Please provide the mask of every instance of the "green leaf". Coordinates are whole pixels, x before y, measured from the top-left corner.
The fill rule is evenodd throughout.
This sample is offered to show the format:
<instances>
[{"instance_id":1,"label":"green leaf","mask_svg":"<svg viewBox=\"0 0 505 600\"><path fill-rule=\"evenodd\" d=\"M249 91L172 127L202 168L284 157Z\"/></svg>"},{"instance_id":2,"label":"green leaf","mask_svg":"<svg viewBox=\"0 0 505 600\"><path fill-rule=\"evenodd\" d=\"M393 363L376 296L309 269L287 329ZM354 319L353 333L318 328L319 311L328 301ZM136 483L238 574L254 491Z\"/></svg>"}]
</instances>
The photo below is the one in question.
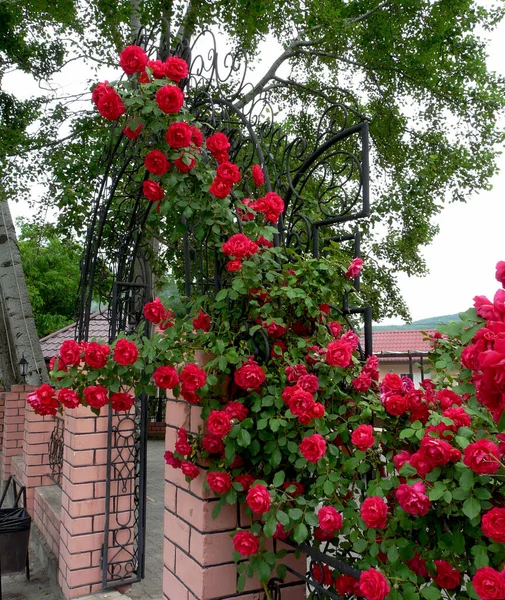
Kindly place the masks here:
<instances>
[{"instance_id":1,"label":"green leaf","mask_svg":"<svg viewBox=\"0 0 505 600\"><path fill-rule=\"evenodd\" d=\"M393 564L397 562L399 557L398 549L397 549L396 545L393 544L388 550L387 554L389 562Z\"/></svg>"},{"instance_id":2,"label":"green leaf","mask_svg":"<svg viewBox=\"0 0 505 600\"><path fill-rule=\"evenodd\" d=\"M441 598L441 594L440 590L436 587L430 585L426 587L425 587L420 590L422 596L428 600L437 600Z\"/></svg>"},{"instance_id":3,"label":"green leaf","mask_svg":"<svg viewBox=\"0 0 505 600\"><path fill-rule=\"evenodd\" d=\"M299 524L298 524L295 529L293 535L295 541L300 544L301 543L306 540L309 534L308 530L305 524L303 522Z\"/></svg>"},{"instance_id":4,"label":"green leaf","mask_svg":"<svg viewBox=\"0 0 505 600\"><path fill-rule=\"evenodd\" d=\"M468 497L465 501L462 508L463 513L469 518L472 519L479 515L481 511L481 507L480 503L477 499L473 497Z\"/></svg>"},{"instance_id":5,"label":"green leaf","mask_svg":"<svg viewBox=\"0 0 505 600\"><path fill-rule=\"evenodd\" d=\"M368 544L368 543L366 539L358 539L353 545L353 550L358 553L359 553L363 552L366 548Z\"/></svg>"},{"instance_id":6,"label":"green leaf","mask_svg":"<svg viewBox=\"0 0 505 600\"><path fill-rule=\"evenodd\" d=\"M275 475L273 481L274 488L275 487L279 487L284 483L285 479L285 472L283 471L278 471Z\"/></svg>"},{"instance_id":7,"label":"green leaf","mask_svg":"<svg viewBox=\"0 0 505 600\"><path fill-rule=\"evenodd\" d=\"M276 530L277 523L274 516L272 514L272 516L268 518L264 526L263 530L265 534L266 537L272 537Z\"/></svg>"},{"instance_id":8,"label":"green leaf","mask_svg":"<svg viewBox=\"0 0 505 600\"><path fill-rule=\"evenodd\" d=\"M291 508L293 509L289 509L288 512L290 518L295 521L299 520L303 515L303 511L297 508Z\"/></svg>"},{"instance_id":9,"label":"green leaf","mask_svg":"<svg viewBox=\"0 0 505 600\"><path fill-rule=\"evenodd\" d=\"M470 490L473 486L475 481L474 476L474 474L472 470L468 468L464 470L459 480L459 483L462 489L466 490Z\"/></svg>"},{"instance_id":10,"label":"green leaf","mask_svg":"<svg viewBox=\"0 0 505 600\"><path fill-rule=\"evenodd\" d=\"M237 589L238 592L242 592L244 589L246 581L246 577L245 574L242 574L238 576Z\"/></svg>"},{"instance_id":11,"label":"green leaf","mask_svg":"<svg viewBox=\"0 0 505 600\"><path fill-rule=\"evenodd\" d=\"M331 496L333 493L335 489L335 487L333 483L328 479L324 482L323 489L324 493L328 496Z\"/></svg>"},{"instance_id":12,"label":"green leaf","mask_svg":"<svg viewBox=\"0 0 505 600\"><path fill-rule=\"evenodd\" d=\"M283 511L279 509L276 513L276 517L279 522L285 527L289 525L290 521L290 520L287 514Z\"/></svg>"}]
</instances>

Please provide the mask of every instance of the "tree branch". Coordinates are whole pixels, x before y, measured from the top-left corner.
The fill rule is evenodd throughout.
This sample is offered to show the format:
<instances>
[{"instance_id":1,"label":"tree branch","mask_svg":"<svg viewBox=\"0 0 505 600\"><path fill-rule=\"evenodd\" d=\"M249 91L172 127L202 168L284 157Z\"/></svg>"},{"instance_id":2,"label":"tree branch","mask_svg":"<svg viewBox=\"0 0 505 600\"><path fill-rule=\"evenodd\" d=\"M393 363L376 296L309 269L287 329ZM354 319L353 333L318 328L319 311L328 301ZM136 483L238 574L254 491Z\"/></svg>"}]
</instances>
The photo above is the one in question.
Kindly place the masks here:
<instances>
[{"instance_id":1,"label":"tree branch","mask_svg":"<svg viewBox=\"0 0 505 600\"><path fill-rule=\"evenodd\" d=\"M387 5L387 0L383 0L385 1L380 2L377 6L358 17L353 18L345 19L346 24L352 24L360 22L365 20L373 14L382 8Z\"/></svg>"}]
</instances>

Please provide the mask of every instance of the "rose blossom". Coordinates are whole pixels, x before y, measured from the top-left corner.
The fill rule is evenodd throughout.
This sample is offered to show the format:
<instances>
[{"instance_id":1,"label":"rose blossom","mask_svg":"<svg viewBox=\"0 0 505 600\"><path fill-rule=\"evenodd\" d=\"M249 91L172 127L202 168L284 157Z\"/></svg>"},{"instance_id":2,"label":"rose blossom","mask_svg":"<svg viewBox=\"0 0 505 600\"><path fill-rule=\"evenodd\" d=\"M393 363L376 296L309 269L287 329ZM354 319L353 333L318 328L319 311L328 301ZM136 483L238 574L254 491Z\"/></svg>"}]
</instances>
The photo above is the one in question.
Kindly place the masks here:
<instances>
[{"instance_id":1,"label":"rose blossom","mask_svg":"<svg viewBox=\"0 0 505 600\"><path fill-rule=\"evenodd\" d=\"M241 388L246 390L255 389L262 385L266 377L264 372L252 357L251 355L247 361L239 368L234 372L234 381Z\"/></svg>"},{"instance_id":2,"label":"rose blossom","mask_svg":"<svg viewBox=\"0 0 505 600\"><path fill-rule=\"evenodd\" d=\"M360 273L362 269L363 265L363 260L360 258L354 258L351 262L345 274L345 275L348 279L357 277Z\"/></svg>"},{"instance_id":3,"label":"rose blossom","mask_svg":"<svg viewBox=\"0 0 505 600\"><path fill-rule=\"evenodd\" d=\"M327 326L333 336L336 338L339 336L342 330L342 325L336 321L332 321L327 324Z\"/></svg>"},{"instance_id":4,"label":"rose blossom","mask_svg":"<svg viewBox=\"0 0 505 600\"><path fill-rule=\"evenodd\" d=\"M145 167L149 172L155 175L162 175L166 173L170 166L170 164L166 157L164 153L156 149L149 152L146 156L144 161Z\"/></svg>"},{"instance_id":5,"label":"rose blossom","mask_svg":"<svg viewBox=\"0 0 505 600\"><path fill-rule=\"evenodd\" d=\"M117 341L115 345L113 356L115 361L120 365L125 366L131 365L135 363L138 357L138 350L136 344L126 339L122 338Z\"/></svg>"},{"instance_id":6,"label":"rose blossom","mask_svg":"<svg viewBox=\"0 0 505 600\"><path fill-rule=\"evenodd\" d=\"M196 330L200 329L207 333L211 329L211 320L209 315L204 312L205 311L200 310L197 316L193 320L193 326Z\"/></svg>"},{"instance_id":7,"label":"rose blossom","mask_svg":"<svg viewBox=\"0 0 505 600\"><path fill-rule=\"evenodd\" d=\"M177 83L188 76L188 64L184 59L174 56L168 58L165 62L164 68L165 74L169 79Z\"/></svg>"},{"instance_id":8,"label":"rose blossom","mask_svg":"<svg viewBox=\"0 0 505 600\"><path fill-rule=\"evenodd\" d=\"M472 581L475 591L481 600L503 600L505 597L505 576L501 573L490 567L482 567L477 569Z\"/></svg>"},{"instance_id":9,"label":"rose blossom","mask_svg":"<svg viewBox=\"0 0 505 600\"><path fill-rule=\"evenodd\" d=\"M225 409L232 419L236 419L239 421L243 421L248 415L249 411L242 403L234 401L230 401L225 405Z\"/></svg>"},{"instance_id":10,"label":"rose blossom","mask_svg":"<svg viewBox=\"0 0 505 600\"><path fill-rule=\"evenodd\" d=\"M429 575L426 565L426 560L422 559L420 555L416 551L412 559L405 561L406 565L417 575L421 577L427 578Z\"/></svg>"},{"instance_id":11,"label":"rose blossom","mask_svg":"<svg viewBox=\"0 0 505 600\"><path fill-rule=\"evenodd\" d=\"M232 484L231 478L229 474L224 472L214 472L210 471L207 476L207 480L210 488L213 492L220 494L224 494L228 492L231 488Z\"/></svg>"},{"instance_id":12,"label":"rose blossom","mask_svg":"<svg viewBox=\"0 0 505 600\"><path fill-rule=\"evenodd\" d=\"M281 523L277 523L275 533L274 531L273 538L281 540L286 540L289 536L291 533L290 531L286 531Z\"/></svg>"},{"instance_id":13,"label":"rose blossom","mask_svg":"<svg viewBox=\"0 0 505 600\"><path fill-rule=\"evenodd\" d=\"M209 188L210 193L217 198L222 199L226 198L231 192L231 184L224 180L218 177L216 177L213 181Z\"/></svg>"},{"instance_id":14,"label":"rose blossom","mask_svg":"<svg viewBox=\"0 0 505 600\"><path fill-rule=\"evenodd\" d=\"M485 439L481 439L476 442L469 444L464 450L464 464L469 467L478 474L493 474L500 468L498 448L493 442Z\"/></svg>"},{"instance_id":15,"label":"rose blossom","mask_svg":"<svg viewBox=\"0 0 505 600\"><path fill-rule=\"evenodd\" d=\"M224 445L223 441L220 437L210 434L206 434L202 440L202 446L204 450L212 454L221 454L224 450Z\"/></svg>"},{"instance_id":16,"label":"rose blossom","mask_svg":"<svg viewBox=\"0 0 505 600\"><path fill-rule=\"evenodd\" d=\"M462 404L462 400L461 396L457 394L453 391L449 389L444 389L436 391L435 397L438 401L442 410L448 409L455 405L459 406Z\"/></svg>"},{"instance_id":17,"label":"rose blossom","mask_svg":"<svg viewBox=\"0 0 505 600\"><path fill-rule=\"evenodd\" d=\"M94 369L98 369L104 367L107 361L107 357L110 353L110 349L108 345L104 344L100 344L95 342L91 342L87 344L84 355L84 359L87 364Z\"/></svg>"},{"instance_id":18,"label":"rose blossom","mask_svg":"<svg viewBox=\"0 0 505 600\"><path fill-rule=\"evenodd\" d=\"M165 77L165 64L160 60L148 60L146 67L150 69L152 73L154 79L161 79Z\"/></svg>"},{"instance_id":19,"label":"rose blossom","mask_svg":"<svg viewBox=\"0 0 505 600\"><path fill-rule=\"evenodd\" d=\"M119 95L112 87L108 92L100 97L97 104L97 109L101 116L102 116L108 120L114 121L116 120L127 111Z\"/></svg>"},{"instance_id":20,"label":"rose blossom","mask_svg":"<svg viewBox=\"0 0 505 600\"><path fill-rule=\"evenodd\" d=\"M390 592L390 588L384 575L375 569L371 568L366 571L362 572L359 581L359 595L363 596L366 600L384 600Z\"/></svg>"},{"instance_id":21,"label":"rose blossom","mask_svg":"<svg viewBox=\"0 0 505 600\"><path fill-rule=\"evenodd\" d=\"M242 267L242 261L238 259L236 260L228 261L226 266L228 271L231 272L235 272L241 269Z\"/></svg>"},{"instance_id":22,"label":"rose blossom","mask_svg":"<svg viewBox=\"0 0 505 600\"><path fill-rule=\"evenodd\" d=\"M62 343L60 348L59 355L61 359L66 365L77 366L80 362L81 348L79 344L73 340L67 340Z\"/></svg>"},{"instance_id":23,"label":"rose blossom","mask_svg":"<svg viewBox=\"0 0 505 600\"><path fill-rule=\"evenodd\" d=\"M226 135L220 132L217 132L212 135L208 137L206 142L206 146L209 151L214 157L219 154L226 151L230 148L230 143Z\"/></svg>"},{"instance_id":24,"label":"rose blossom","mask_svg":"<svg viewBox=\"0 0 505 600\"><path fill-rule=\"evenodd\" d=\"M373 496L365 499L361 507L361 516L367 527L374 528L382 528L386 527L387 521L388 508L387 505L381 497L377 496Z\"/></svg>"},{"instance_id":25,"label":"rose blossom","mask_svg":"<svg viewBox=\"0 0 505 600\"><path fill-rule=\"evenodd\" d=\"M319 388L319 382L317 376L312 374L308 374L306 375L301 375L297 382L297 386L303 390L310 393L315 393Z\"/></svg>"},{"instance_id":26,"label":"rose blossom","mask_svg":"<svg viewBox=\"0 0 505 600\"><path fill-rule=\"evenodd\" d=\"M195 364L186 364L181 372L179 377L182 384L186 389L190 391L194 391L201 388L206 385L207 376L206 372L200 368Z\"/></svg>"},{"instance_id":27,"label":"rose blossom","mask_svg":"<svg viewBox=\"0 0 505 600\"><path fill-rule=\"evenodd\" d=\"M240 531L236 533L233 539L233 544L234 548L237 552L243 556L251 556L257 553L259 549L259 540L256 536L251 533L247 531Z\"/></svg>"},{"instance_id":28,"label":"rose blossom","mask_svg":"<svg viewBox=\"0 0 505 600\"><path fill-rule=\"evenodd\" d=\"M387 373L384 377L381 383L381 390L385 392L391 391L398 392L402 391L402 381L399 375L392 373Z\"/></svg>"},{"instance_id":29,"label":"rose blossom","mask_svg":"<svg viewBox=\"0 0 505 600\"><path fill-rule=\"evenodd\" d=\"M431 504L431 502L425 493L426 489L425 485L421 482L417 482L410 486L406 484L400 484L395 493L396 498L397 498L402 509L409 514L423 516L427 514Z\"/></svg>"},{"instance_id":30,"label":"rose blossom","mask_svg":"<svg viewBox=\"0 0 505 600\"><path fill-rule=\"evenodd\" d=\"M263 326L269 336L275 339L282 337L287 331L287 327L279 324L275 322L268 323L264 320Z\"/></svg>"},{"instance_id":31,"label":"rose blossom","mask_svg":"<svg viewBox=\"0 0 505 600\"><path fill-rule=\"evenodd\" d=\"M230 184L234 184L239 182L241 178L239 167L231 162L227 161L222 163L217 167L216 172L216 176L220 179Z\"/></svg>"},{"instance_id":32,"label":"rose blossom","mask_svg":"<svg viewBox=\"0 0 505 600\"><path fill-rule=\"evenodd\" d=\"M139 136L143 128L143 124L139 123L135 130L132 130L129 126L125 126L122 130L124 135L131 140L136 140Z\"/></svg>"},{"instance_id":33,"label":"rose blossom","mask_svg":"<svg viewBox=\"0 0 505 600\"><path fill-rule=\"evenodd\" d=\"M348 575L339 575L336 579L334 585L339 595L343 596L345 594L352 594L357 595L359 592L359 581L352 577Z\"/></svg>"},{"instance_id":34,"label":"rose blossom","mask_svg":"<svg viewBox=\"0 0 505 600\"><path fill-rule=\"evenodd\" d=\"M200 471L198 467L192 463L187 461L185 461L181 463L181 469L184 475L189 478L194 479L198 476Z\"/></svg>"},{"instance_id":35,"label":"rose blossom","mask_svg":"<svg viewBox=\"0 0 505 600\"><path fill-rule=\"evenodd\" d=\"M146 198L153 202L157 202L162 200L165 194L163 190L160 185L156 182L152 180L145 180L142 185L143 185L143 193Z\"/></svg>"},{"instance_id":36,"label":"rose blossom","mask_svg":"<svg viewBox=\"0 0 505 600\"><path fill-rule=\"evenodd\" d=\"M344 368L349 366L352 361L352 353L353 351L351 346L342 340L338 340L331 342L327 345L326 360L327 363L332 366L336 366Z\"/></svg>"},{"instance_id":37,"label":"rose blossom","mask_svg":"<svg viewBox=\"0 0 505 600\"><path fill-rule=\"evenodd\" d=\"M172 123L168 128L166 134L166 141L170 147L176 149L188 147L191 144L193 132L189 124L183 121Z\"/></svg>"},{"instance_id":38,"label":"rose blossom","mask_svg":"<svg viewBox=\"0 0 505 600\"><path fill-rule=\"evenodd\" d=\"M501 283L503 288L505 288L505 261L499 261L496 266L496 272L495 276L497 281Z\"/></svg>"},{"instance_id":39,"label":"rose blossom","mask_svg":"<svg viewBox=\"0 0 505 600\"><path fill-rule=\"evenodd\" d=\"M184 102L184 94L179 87L171 85L167 85L160 88L156 93L155 99L161 111L167 114L174 114L180 111Z\"/></svg>"},{"instance_id":40,"label":"rose blossom","mask_svg":"<svg viewBox=\"0 0 505 600\"><path fill-rule=\"evenodd\" d=\"M243 259L254 255L258 250L257 244L251 240L244 234L239 233L230 237L228 241L223 244L222 249L223 253L227 256L232 256L236 259Z\"/></svg>"},{"instance_id":41,"label":"rose blossom","mask_svg":"<svg viewBox=\"0 0 505 600\"><path fill-rule=\"evenodd\" d=\"M203 142L203 135L199 128L195 126L191 126L192 136L192 143L198 148L202 146Z\"/></svg>"},{"instance_id":42,"label":"rose blossom","mask_svg":"<svg viewBox=\"0 0 505 600\"><path fill-rule=\"evenodd\" d=\"M482 523L481 525L483 534L495 542L501 543L505 543L505 508L494 507L482 516Z\"/></svg>"},{"instance_id":43,"label":"rose blossom","mask_svg":"<svg viewBox=\"0 0 505 600\"><path fill-rule=\"evenodd\" d=\"M256 479L253 475L249 474L242 474L238 475L233 478L233 482L239 483L243 486L243 491L247 492L255 481Z\"/></svg>"},{"instance_id":44,"label":"rose blossom","mask_svg":"<svg viewBox=\"0 0 505 600\"><path fill-rule=\"evenodd\" d=\"M310 411L315 402L313 397L310 393L306 392L300 388L296 385L295 387L290 390L288 405L291 412L294 416L299 416Z\"/></svg>"},{"instance_id":45,"label":"rose blossom","mask_svg":"<svg viewBox=\"0 0 505 600\"><path fill-rule=\"evenodd\" d=\"M187 173L193 169L196 165L196 159L188 154L189 160L189 164L184 163L184 154L183 154L178 158L174 162L174 167L176 167L179 171L183 173Z\"/></svg>"},{"instance_id":46,"label":"rose blossom","mask_svg":"<svg viewBox=\"0 0 505 600\"><path fill-rule=\"evenodd\" d=\"M309 437L305 437L302 441L299 446L300 451L302 455L307 461L311 462L316 463L325 455L326 451L326 442L321 435L316 433Z\"/></svg>"},{"instance_id":47,"label":"rose blossom","mask_svg":"<svg viewBox=\"0 0 505 600\"><path fill-rule=\"evenodd\" d=\"M151 322L157 325L166 318L166 314L167 312L162 303L157 296L154 301L145 304L143 310L145 318Z\"/></svg>"},{"instance_id":48,"label":"rose blossom","mask_svg":"<svg viewBox=\"0 0 505 600\"><path fill-rule=\"evenodd\" d=\"M208 431L212 434L222 438L230 431L232 426L230 416L226 411L222 410L213 410L210 414L208 418Z\"/></svg>"},{"instance_id":49,"label":"rose blossom","mask_svg":"<svg viewBox=\"0 0 505 600\"><path fill-rule=\"evenodd\" d=\"M319 511L317 516L318 516L319 527L325 532L330 534L334 534L338 530L340 530L343 524L343 520L341 515L334 507L330 506L323 506Z\"/></svg>"},{"instance_id":50,"label":"rose blossom","mask_svg":"<svg viewBox=\"0 0 505 600\"><path fill-rule=\"evenodd\" d=\"M447 589L454 589L459 587L461 579L461 573L445 560L434 560L437 570L437 575L433 578L435 582L439 587Z\"/></svg>"},{"instance_id":51,"label":"rose blossom","mask_svg":"<svg viewBox=\"0 0 505 600\"><path fill-rule=\"evenodd\" d=\"M300 483L296 481L292 482L288 481L284 483L282 487L284 491L287 491L290 487L294 486L296 488L295 490L291 492L286 492L293 498L294 498L303 494L304 492L304 486Z\"/></svg>"},{"instance_id":52,"label":"rose blossom","mask_svg":"<svg viewBox=\"0 0 505 600\"><path fill-rule=\"evenodd\" d=\"M387 413L393 416L402 416L406 412L407 408L407 399L403 396L399 394L388 394L381 400Z\"/></svg>"},{"instance_id":53,"label":"rose blossom","mask_svg":"<svg viewBox=\"0 0 505 600\"><path fill-rule=\"evenodd\" d=\"M373 435L373 427L370 425L363 425L358 426L353 432L351 436L351 442L361 450L364 451L371 447L375 444L375 439Z\"/></svg>"},{"instance_id":54,"label":"rose blossom","mask_svg":"<svg viewBox=\"0 0 505 600\"><path fill-rule=\"evenodd\" d=\"M108 85L108 81L103 82L99 82L95 87L92 92L92 101L96 106L101 97L110 92L113 88Z\"/></svg>"},{"instance_id":55,"label":"rose blossom","mask_svg":"<svg viewBox=\"0 0 505 600\"><path fill-rule=\"evenodd\" d=\"M274 192L268 192L265 196L251 203L251 208L257 212L261 212L265 215L265 219L275 224L278 220L284 209L284 203L281 197Z\"/></svg>"},{"instance_id":56,"label":"rose blossom","mask_svg":"<svg viewBox=\"0 0 505 600\"><path fill-rule=\"evenodd\" d=\"M400 471L401 467L407 462L409 462L411 458L411 454L404 450L403 450L398 454L394 456L393 457L393 461L395 465L396 471Z\"/></svg>"},{"instance_id":57,"label":"rose blossom","mask_svg":"<svg viewBox=\"0 0 505 600\"><path fill-rule=\"evenodd\" d=\"M270 509L271 501L271 497L269 492L266 487L260 484L257 484L249 489L247 493L246 500L249 507L254 513L259 514L267 513Z\"/></svg>"},{"instance_id":58,"label":"rose blossom","mask_svg":"<svg viewBox=\"0 0 505 600\"><path fill-rule=\"evenodd\" d=\"M363 393L368 391L372 384L372 380L368 374L363 371L359 376L352 380L351 384L357 392Z\"/></svg>"},{"instance_id":59,"label":"rose blossom","mask_svg":"<svg viewBox=\"0 0 505 600\"><path fill-rule=\"evenodd\" d=\"M443 466L451 462L453 447L447 441L437 438L433 438L428 435L426 435L421 441L421 451L429 460L433 466Z\"/></svg>"},{"instance_id":60,"label":"rose blossom","mask_svg":"<svg viewBox=\"0 0 505 600\"><path fill-rule=\"evenodd\" d=\"M131 394L123 392L117 392L111 394L110 399L112 409L118 411L127 411L131 409L135 401L134 397Z\"/></svg>"},{"instance_id":61,"label":"rose blossom","mask_svg":"<svg viewBox=\"0 0 505 600\"><path fill-rule=\"evenodd\" d=\"M135 73L144 71L149 59L145 51L140 47L136 45L129 45L122 50L119 61L120 65L126 74L131 75Z\"/></svg>"},{"instance_id":62,"label":"rose blossom","mask_svg":"<svg viewBox=\"0 0 505 600\"><path fill-rule=\"evenodd\" d=\"M27 395L27 403L32 407L36 414L43 416L46 415L50 415L55 416L57 411L60 407L60 403L56 397L54 389L49 384L44 384Z\"/></svg>"},{"instance_id":63,"label":"rose blossom","mask_svg":"<svg viewBox=\"0 0 505 600\"><path fill-rule=\"evenodd\" d=\"M59 390L58 395L58 399L60 403L67 408L73 409L77 407L80 403L80 398L74 390L64 388Z\"/></svg>"},{"instance_id":64,"label":"rose blossom","mask_svg":"<svg viewBox=\"0 0 505 600\"><path fill-rule=\"evenodd\" d=\"M307 374L307 367L302 364L296 364L298 365L290 366L286 367L285 371L287 378L288 382L297 382L300 377Z\"/></svg>"},{"instance_id":65,"label":"rose blossom","mask_svg":"<svg viewBox=\"0 0 505 600\"><path fill-rule=\"evenodd\" d=\"M107 404L109 400L108 391L105 387L99 385L97 386L90 386L84 389L83 393L84 395L84 399L87 405L97 409L99 409Z\"/></svg>"},{"instance_id":66,"label":"rose blossom","mask_svg":"<svg viewBox=\"0 0 505 600\"><path fill-rule=\"evenodd\" d=\"M471 427L471 419L467 412L461 407L451 407L443 412L443 417L450 418L454 423L454 429L455 433L461 427Z\"/></svg>"},{"instance_id":67,"label":"rose blossom","mask_svg":"<svg viewBox=\"0 0 505 600\"><path fill-rule=\"evenodd\" d=\"M169 366L161 366L157 367L153 374L153 378L155 383L157 387L164 389L173 389L179 382L179 378L178 374L176 370L173 366L167 365Z\"/></svg>"},{"instance_id":68,"label":"rose blossom","mask_svg":"<svg viewBox=\"0 0 505 600\"><path fill-rule=\"evenodd\" d=\"M260 165L254 164L256 165L252 165L251 170L252 177L255 185L258 187L264 184L265 180L265 177L262 169Z\"/></svg>"}]
</instances>

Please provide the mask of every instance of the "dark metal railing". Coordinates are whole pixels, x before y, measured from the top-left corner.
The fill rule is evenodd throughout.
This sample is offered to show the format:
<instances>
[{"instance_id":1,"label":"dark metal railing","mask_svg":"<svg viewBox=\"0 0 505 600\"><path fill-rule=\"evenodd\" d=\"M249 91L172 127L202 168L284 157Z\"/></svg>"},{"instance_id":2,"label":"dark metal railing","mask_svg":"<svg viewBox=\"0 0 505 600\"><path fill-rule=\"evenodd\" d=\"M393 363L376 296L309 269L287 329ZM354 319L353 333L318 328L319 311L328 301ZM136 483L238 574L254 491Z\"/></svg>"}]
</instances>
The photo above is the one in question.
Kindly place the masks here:
<instances>
[{"instance_id":1,"label":"dark metal railing","mask_svg":"<svg viewBox=\"0 0 505 600\"><path fill-rule=\"evenodd\" d=\"M55 483L61 487L61 483L63 462L64 436L64 419L60 416L55 416L55 426L49 441L49 463L51 471L50 476Z\"/></svg>"}]
</instances>

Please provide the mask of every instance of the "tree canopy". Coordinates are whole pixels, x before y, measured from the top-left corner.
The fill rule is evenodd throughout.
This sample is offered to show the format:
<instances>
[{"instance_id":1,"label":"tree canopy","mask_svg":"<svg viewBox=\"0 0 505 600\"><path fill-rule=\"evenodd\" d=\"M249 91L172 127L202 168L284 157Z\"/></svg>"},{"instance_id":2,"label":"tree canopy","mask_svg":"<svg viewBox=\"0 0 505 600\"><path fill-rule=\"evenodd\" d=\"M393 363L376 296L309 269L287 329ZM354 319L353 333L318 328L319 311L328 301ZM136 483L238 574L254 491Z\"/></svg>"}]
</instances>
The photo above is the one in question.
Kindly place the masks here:
<instances>
[{"instance_id":1,"label":"tree canopy","mask_svg":"<svg viewBox=\"0 0 505 600\"><path fill-rule=\"evenodd\" d=\"M504 137L498 122L505 103L505 79L487 68L485 35L503 19L504 6L470 0L319 0L315 2L268 0L151 0L147 2L128 0L112 4L103 0L71 0L53 4L32 0L34 11L19 8L28 3L12 0L6 4L1 51L3 71L15 67L27 70L39 79L52 75L67 61L86 60L88 64L117 66L118 51L129 42L137 24L151 24L162 16L174 35L191 35L210 27L226 33L231 44L254 60L267 34L283 45L271 66L264 61L255 70L261 74L254 92L269 92L280 115L285 115L294 134L313 135L311 115L319 114L329 102L345 102L369 118L371 138L372 219L362 226L365 231L363 251L366 256L368 286L363 290L375 310L375 317L409 313L396 287L395 277L398 271L417 276L426 272L421 248L432 240L437 231L434 218L446 202L464 201L476 191L488 188L496 167L495 160ZM88 96L68 98L49 93L23 103L5 93L12 116L9 120L3 107L2 130L9 127L1 158L3 188L10 199L31 196L30 183L36 181L44 185L41 209L55 208L61 231L81 233L92 202L100 158L108 132L93 114ZM36 120L37 130L26 128Z\"/></svg>"}]
</instances>

